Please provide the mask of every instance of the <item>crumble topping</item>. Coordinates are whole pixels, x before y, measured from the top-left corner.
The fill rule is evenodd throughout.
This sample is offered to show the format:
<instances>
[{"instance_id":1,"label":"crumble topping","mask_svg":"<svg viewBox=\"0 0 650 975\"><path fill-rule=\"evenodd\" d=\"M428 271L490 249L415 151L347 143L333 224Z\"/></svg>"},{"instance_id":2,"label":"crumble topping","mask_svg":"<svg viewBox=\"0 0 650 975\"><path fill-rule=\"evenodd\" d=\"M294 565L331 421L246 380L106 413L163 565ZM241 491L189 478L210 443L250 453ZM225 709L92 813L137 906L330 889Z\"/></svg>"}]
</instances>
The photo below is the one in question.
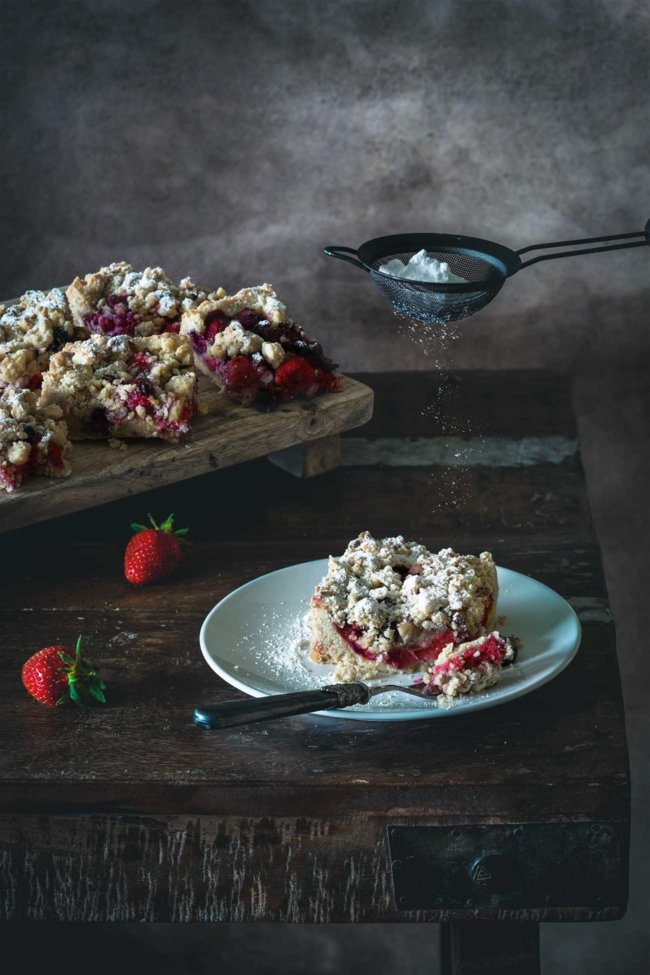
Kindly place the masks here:
<instances>
[{"instance_id":1,"label":"crumble topping","mask_svg":"<svg viewBox=\"0 0 650 975\"><path fill-rule=\"evenodd\" d=\"M81 278L77 277L69 287L67 293L76 326L86 334L93 333L108 335L152 335L168 329L178 331L182 314L208 297L207 293L198 289L191 279L186 277L177 285L170 280L161 267L148 267L139 272L126 262L115 262ZM223 293L221 288L215 295Z\"/></svg>"},{"instance_id":2,"label":"crumble topping","mask_svg":"<svg viewBox=\"0 0 650 975\"><path fill-rule=\"evenodd\" d=\"M234 320L221 332L216 335L212 346L209 351L213 355L223 359L241 355L251 355L261 350L264 343L259 336L246 330L238 321Z\"/></svg>"},{"instance_id":3,"label":"crumble topping","mask_svg":"<svg viewBox=\"0 0 650 975\"><path fill-rule=\"evenodd\" d=\"M351 542L341 557L330 557L327 575L316 589L313 601L327 611L333 623L340 627L356 627L355 641L379 654L386 652L398 642L409 643L439 629L449 628L461 639L482 632L485 626L487 597L496 598L496 573L491 553L485 552L478 556L460 555L449 547L433 554L422 545L399 536L377 540L367 532Z\"/></svg>"},{"instance_id":4,"label":"crumble topping","mask_svg":"<svg viewBox=\"0 0 650 975\"><path fill-rule=\"evenodd\" d=\"M55 405L43 408L38 408L36 395L30 390L7 387L0 395L0 487L11 493L20 484L24 476L32 471L46 473L52 476L66 476L71 472L66 456L71 448L67 436L67 425L61 418L63 414L61 409Z\"/></svg>"},{"instance_id":5,"label":"crumble topping","mask_svg":"<svg viewBox=\"0 0 650 975\"><path fill-rule=\"evenodd\" d=\"M260 286L242 289L230 297L221 289L205 301L197 303L196 308L190 309L183 321L183 332L195 329L202 335L206 328L206 318L215 312L221 312L230 319L236 319L239 313L249 309L257 313L260 320L280 325L288 320L286 307L277 297L271 285L266 283Z\"/></svg>"},{"instance_id":6,"label":"crumble topping","mask_svg":"<svg viewBox=\"0 0 650 975\"><path fill-rule=\"evenodd\" d=\"M95 335L85 341L70 343L52 357L49 371L44 377L41 401L45 404L55 403L61 405L77 433L92 436L157 436L172 440L189 431L188 423L195 411L196 378L191 347L184 337L171 333L134 338L124 335L110 337Z\"/></svg>"},{"instance_id":7,"label":"crumble topping","mask_svg":"<svg viewBox=\"0 0 650 975\"><path fill-rule=\"evenodd\" d=\"M277 297L271 285L266 283L260 286L242 289L230 297L222 289L187 310L183 316L181 330L185 334L196 333L200 336L207 336L207 346L202 351L221 359L260 352L265 344L258 332L245 327L250 321L252 310L256 329L264 330L265 326L280 325L288 321L286 307ZM210 327L211 323L218 319L224 324L220 331ZM278 358L277 350L267 350L273 358ZM240 322L237 316L245 312Z\"/></svg>"},{"instance_id":8,"label":"crumble topping","mask_svg":"<svg viewBox=\"0 0 650 975\"><path fill-rule=\"evenodd\" d=\"M50 355L72 337L73 327L69 306L64 291L55 287L49 292L27 291L17 304L8 307L0 306L0 385L32 386L40 383L40 374L47 366Z\"/></svg>"}]
</instances>

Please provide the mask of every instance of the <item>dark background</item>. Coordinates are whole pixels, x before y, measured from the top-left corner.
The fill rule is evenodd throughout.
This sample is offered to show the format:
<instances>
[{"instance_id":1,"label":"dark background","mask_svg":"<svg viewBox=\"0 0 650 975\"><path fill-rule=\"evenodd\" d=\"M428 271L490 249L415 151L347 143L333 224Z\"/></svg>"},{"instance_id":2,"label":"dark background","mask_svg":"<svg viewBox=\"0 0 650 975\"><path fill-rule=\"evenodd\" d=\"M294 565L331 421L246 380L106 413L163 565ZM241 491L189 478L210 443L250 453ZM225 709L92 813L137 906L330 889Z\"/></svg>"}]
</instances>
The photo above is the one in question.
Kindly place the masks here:
<instances>
[{"instance_id":1,"label":"dark background","mask_svg":"<svg viewBox=\"0 0 650 975\"><path fill-rule=\"evenodd\" d=\"M61 284L113 260L163 265L171 276L192 275L198 283L234 289L270 280L293 313L320 338L345 369L549 367L572 374L585 462L618 630L635 784L631 909L623 921L607 925L547 925L542 938L547 972L629 973L644 970L640 960L650 949L646 919L648 854L647 718L648 682L646 623L641 609L647 603L649 380L650 254L642 250L544 263L513 277L490 307L448 335L404 328L364 274L321 255L324 243L356 245L378 234L424 231L476 234L516 248L541 241L640 230L650 215L649 176L650 6L642 0L403 0L214 2L161 0L0 0L2 149L0 153L2 232L1 294L12 297L29 288ZM93 926L95 969L155 964L160 972L295 972L434 971L436 928L334 928ZM26 971L41 949L87 956L89 931L47 925L27 937Z\"/></svg>"}]
</instances>

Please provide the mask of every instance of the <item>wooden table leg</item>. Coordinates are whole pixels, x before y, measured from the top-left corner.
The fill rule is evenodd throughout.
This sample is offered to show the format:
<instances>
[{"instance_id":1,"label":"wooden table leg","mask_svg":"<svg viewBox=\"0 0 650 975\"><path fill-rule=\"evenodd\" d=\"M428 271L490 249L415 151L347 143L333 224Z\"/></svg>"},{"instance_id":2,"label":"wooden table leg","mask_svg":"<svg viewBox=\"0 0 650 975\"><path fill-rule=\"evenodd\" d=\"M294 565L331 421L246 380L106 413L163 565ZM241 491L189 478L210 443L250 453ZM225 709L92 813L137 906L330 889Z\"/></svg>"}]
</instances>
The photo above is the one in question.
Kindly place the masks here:
<instances>
[{"instance_id":1,"label":"wooden table leg","mask_svg":"<svg viewBox=\"0 0 650 975\"><path fill-rule=\"evenodd\" d=\"M340 462L340 435L330 435L306 442L269 455L271 462L282 469L298 477L306 478L315 476L337 468Z\"/></svg>"},{"instance_id":2,"label":"wooden table leg","mask_svg":"<svg viewBox=\"0 0 650 975\"><path fill-rule=\"evenodd\" d=\"M455 922L441 923L441 975L489 975L497 972L509 975L540 975L539 924L524 922Z\"/></svg>"}]
</instances>

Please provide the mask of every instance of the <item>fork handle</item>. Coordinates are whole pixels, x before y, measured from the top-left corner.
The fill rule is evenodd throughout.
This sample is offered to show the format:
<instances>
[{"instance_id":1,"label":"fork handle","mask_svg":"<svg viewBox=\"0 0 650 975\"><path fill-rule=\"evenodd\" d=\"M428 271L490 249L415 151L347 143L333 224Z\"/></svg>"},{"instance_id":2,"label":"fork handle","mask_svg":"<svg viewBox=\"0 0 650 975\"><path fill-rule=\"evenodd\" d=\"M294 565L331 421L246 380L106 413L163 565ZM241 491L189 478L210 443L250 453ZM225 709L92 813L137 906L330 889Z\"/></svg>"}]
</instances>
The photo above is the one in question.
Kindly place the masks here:
<instances>
[{"instance_id":1,"label":"fork handle","mask_svg":"<svg viewBox=\"0 0 650 975\"><path fill-rule=\"evenodd\" d=\"M221 729L249 723L317 711L348 707L355 704L366 704L370 696L369 689L361 682L345 684L329 685L317 690L304 691L258 698L249 698L229 701L197 708L194 712L194 722L206 730Z\"/></svg>"}]
</instances>

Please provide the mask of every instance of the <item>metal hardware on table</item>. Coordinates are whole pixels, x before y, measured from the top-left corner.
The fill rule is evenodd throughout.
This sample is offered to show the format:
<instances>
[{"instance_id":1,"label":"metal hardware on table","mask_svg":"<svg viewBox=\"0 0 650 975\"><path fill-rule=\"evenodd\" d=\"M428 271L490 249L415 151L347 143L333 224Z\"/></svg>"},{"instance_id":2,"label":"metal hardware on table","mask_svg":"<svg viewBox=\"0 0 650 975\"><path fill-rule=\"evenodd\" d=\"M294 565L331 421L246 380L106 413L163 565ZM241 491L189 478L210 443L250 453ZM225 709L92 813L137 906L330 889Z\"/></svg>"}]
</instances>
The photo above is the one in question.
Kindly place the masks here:
<instances>
[{"instance_id":1,"label":"metal hardware on table","mask_svg":"<svg viewBox=\"0 0 650 975\"><path fill-rule=\"evenodd\" d=\"M445 826L394 826L387 830L395 899L400 908L407 900L411 910L474 908L525 908L579 905L596 907L625 900L628 824L616 822L596 824L573 822L569 823L529 823L489 825L464 824L462 828Z\"/></svg>"}]
</instances>

